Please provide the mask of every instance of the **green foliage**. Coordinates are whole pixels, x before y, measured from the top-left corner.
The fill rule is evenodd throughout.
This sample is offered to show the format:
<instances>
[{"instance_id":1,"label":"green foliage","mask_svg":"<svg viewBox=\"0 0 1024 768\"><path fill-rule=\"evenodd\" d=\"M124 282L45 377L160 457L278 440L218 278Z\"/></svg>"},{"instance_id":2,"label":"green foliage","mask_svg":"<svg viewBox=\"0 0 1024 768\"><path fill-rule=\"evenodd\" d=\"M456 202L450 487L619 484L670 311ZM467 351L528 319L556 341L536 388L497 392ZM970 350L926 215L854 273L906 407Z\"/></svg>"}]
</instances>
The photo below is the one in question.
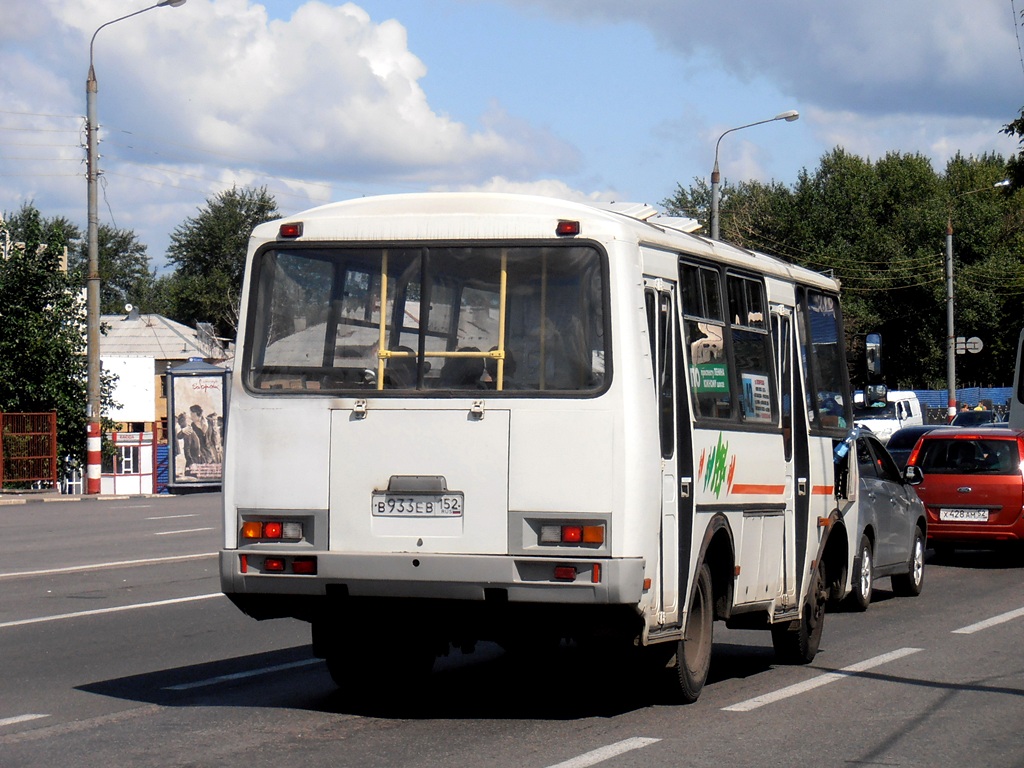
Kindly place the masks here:
<instances>
[{"instance_id":1,"label":"green foliage","mask_svg":"<svg viewBox=\"0 0 1024 768\"><path fill-rule=\"evenodd\" d=\"M1000 156L954 157L940 175L922 155L890 153L873 163L837 148L822 157L816 170L803 169L793 187L752 182L723 187L719 229L723 240L776 255L802 266L832 274L842 281L848 349L857 349L863 335L874 330L883 334L888 385L903 388L945 388L946 310L945 255L947 222L954 227L955 323L958 335L982 337L986 347L980 354L958 357L959 384L1003 385L1011 380L1014 357L1012 349L1021 324L1020 307L1024 286L1024 219L1019 198L993 186L1007 175L1007 165ZM707 186L702 183L663 202L667 210L702 206Z\"/></svg>"},{"instance_id":2,"label":"green foliage","mask_svg":"<svg viewBox=\"0 0 1024 768\"><path fill-rule=\"evenodd\" d=\"M57 412L58 457L84 460L86 433L86 346L84 330L84 302L80 285L60 269L64 248L78 236L77 229L61 218L45 220L34 206L26 203L15 215L6 218L11 245L7 260L0 260L0 410L11 412Z\"/></svg>"},{"instance_id":3,"label":"green foliage","mask_svg":"<svg viewBox=\"0 0 1024 768\"><path fill-rule=\"evenodd\" d=\"M162 287L167 291L173 317L178 321L192 325L199 321L212 322L220 336L234 336L237 326L237 319L248 239L254 226L278 217L276 201L265 189L240 189L234 188L208 200L196 217L189 218L172 233L167 259L177 267L175 273Z\"/></svg>"},{"instance_id":4,"label":"green foliage","mask_svg":"<svg viewBox=\"0 0 1024 768\"><path fill-rule=\"evenodd\" d=\"M135 231L115 228L100 223L97 234L101 314L123 314L126 303L131 303L145 313L153 312L155 276L150 272L146 246L139 241ZM88 270L88 243L83 239L71 259L70 267L79 277L80 282L84 285Z\"/></svg>"}]
</instances>

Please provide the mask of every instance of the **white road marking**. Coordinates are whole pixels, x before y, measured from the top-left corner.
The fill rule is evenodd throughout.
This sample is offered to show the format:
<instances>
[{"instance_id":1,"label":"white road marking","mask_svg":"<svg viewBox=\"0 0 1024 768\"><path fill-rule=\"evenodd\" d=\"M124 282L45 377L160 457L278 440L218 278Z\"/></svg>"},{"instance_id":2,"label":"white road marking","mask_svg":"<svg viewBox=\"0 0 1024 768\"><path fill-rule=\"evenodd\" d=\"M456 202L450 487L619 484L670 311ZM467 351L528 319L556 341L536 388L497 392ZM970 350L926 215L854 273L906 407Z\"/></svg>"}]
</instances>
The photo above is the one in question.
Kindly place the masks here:
<instances>
[{"instance_id":1,"label":"white road marking","mask_svg":"<svg viewBox=\"0 0 1024 768\"><path fill-rule=\"evenodd\" d=\"M201 528L185 529L173 531L156 532L153 534L159 536L168 535L173 535L197 532L216 530L214 527L203 527Z\"/></svg>"},{"instance_id":2,"label":"white road marking","mask_svg":"<svg viewBox=\"0 0 1024 768\"><path fill-rule=\"evenodd\" d=\"M149 517L145 518L145 520L150 521L155 521L186 518L197 517L200 515L194 513L192 514L169 515Z\"/></svg>"},{"instance_id":3,"label":"white road marking","mask_svg":"<svg viewBox=\"0 0 1024 768\"><path fill-rule=\"evenodd\" d=\"M1020 608L1003 614L998 615L983 621L951 631L956 634L971 634L1015 619L1024 616L1024 608Z\"/></svg>"},{"instance_id":4,"label":"white road marking","mask_svg":"<svg viewBox=\"0 0 1024 768\"><path fill-rule=\"evenodd\" d=\"M825 673L809 680L796 684L723 708L726 711L747 712L768 704L789 698L881 665L923 650L919 648L903 648L849 666L834 672Z\"/></svg>"},{"instance_id":5,"label":"white road marking","mask_svg":"<svg viewBox=\"0 0 1024 768\"><path fill-rule=\"evenodd\" d=\"M49 575L142 565L200 559L217 556L216 552L198 554L173 556L111 562L31 571L0 573L0 579Z\"/></svg>"},{"instance_id":6,"label":"white road marking","mask_svg":"<svg viewBox=\"0 0 1024 768\"><path fill-rule=\"evenodd\" d=\"M175 691L181 691L204 687L251 677L259 676L292 669L315 665L324 663L322 659L307 659L299 661L231 674L216 677L198 681L166 687L162 690Z\"/></svg>"},{"instance_id":7,"label":"white road marking","mask_svg":"<svg viewBox=\"0 0 1024 768\"><path fill-rule=\"evenodd\" d=\"M136 604L98 609L11 621L0 623L0 629L51 622L55 621L127 611L139 609L164 606L197 601L213 598L223 597L222 592L215 593Z\"/></svg>"},{"instance_id":8,"label":"white road marking","mask_svg":"<svg viewBox=\"0 0 1024 768\"><path fill-rule=\"evenodd\" d=\"M5 718L0 719L0 727L31 721L51 716L47 714L25 714L23 715Z\"/></svg>"},{"instance_id":9,"label":"white road marking","mask_svg":"<svg viewBox=\"0 0 1024 768\"><path fill-rule=\"evenodd\" d=\"M633 750L638 750L661 740L657 738L635 737L611 744L548 767L549 768L585 768Z\"/></svg>"}]
</instances>

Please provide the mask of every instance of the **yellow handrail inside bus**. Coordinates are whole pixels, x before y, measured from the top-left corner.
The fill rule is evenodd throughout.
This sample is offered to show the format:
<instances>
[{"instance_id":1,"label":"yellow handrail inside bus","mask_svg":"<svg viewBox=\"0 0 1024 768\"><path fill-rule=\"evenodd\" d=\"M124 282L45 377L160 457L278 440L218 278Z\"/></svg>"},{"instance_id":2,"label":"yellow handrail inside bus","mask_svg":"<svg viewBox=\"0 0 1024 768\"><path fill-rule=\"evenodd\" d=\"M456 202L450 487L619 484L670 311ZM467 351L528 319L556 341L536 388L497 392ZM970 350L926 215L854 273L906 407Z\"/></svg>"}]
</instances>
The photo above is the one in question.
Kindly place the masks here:
<instances>
[{"instance_id":1,"label":"yellow handrail inside bus","mask_svg":"<svg viewBox=\"0 0 1024 768\"><path fill-rule=\"evenodd\" d=\"M388 249L383 249L382 254L380 311L380 325L378 345L377 390L384 390L384 378L385 360L390 355L386 347L387 297L388 253Z\"/></svg>"},{"instance_id":2,"label":"yellow handrail inside bus","mask_svg":"<svg viewBox=\"0 0 1024 768\"><path fill-rule=\"evenodd\" d=\"M497 360L497 373L496 390L502 390L504 383L504 369L506 354L504 346L507 304L507 265L508 251L502 248L499 284L499 338L497 348L489 351L424 351L424 357L449 358L491 358ZM382 253L379 334L378 345L377 389L381 391L384 387L384 371L386 361L393 358L416 358L416 353L388 349L386 345L388 250L384 249ZM542 329L543 327L543 308L542 310Z\"/></svg>"},{"instance_id":3,"label":"yellow handrail inside bus","mask_svg":"<svg viewBox=\"0 0 1024 768\"><path fill-rule=\"evenodd\" d=\"M507 266L508 248L503 248L501 252L501 267L499 287L499 323L497 356L497 373L496 390L502 390L504 381L505 351L504 347L506 314L507 286Z\"/></svg>"}]
</instances>

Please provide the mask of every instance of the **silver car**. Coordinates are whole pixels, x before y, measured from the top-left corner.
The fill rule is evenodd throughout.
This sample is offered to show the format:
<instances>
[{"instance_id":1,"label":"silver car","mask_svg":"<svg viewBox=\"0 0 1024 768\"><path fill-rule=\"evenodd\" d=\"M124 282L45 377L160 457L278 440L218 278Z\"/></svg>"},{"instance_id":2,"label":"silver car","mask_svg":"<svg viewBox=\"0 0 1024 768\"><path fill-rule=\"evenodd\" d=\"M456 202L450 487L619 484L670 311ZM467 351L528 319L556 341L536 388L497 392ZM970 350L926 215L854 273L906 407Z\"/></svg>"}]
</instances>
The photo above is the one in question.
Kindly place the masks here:
<instances>
[{"instance_id":1,"label":"silver car","mask_svg":"<svg viewBox=\"0 0 1024 768\"><path fill-rule=\"evenodd\" d=\"M860 515L859 544L853 567L852 589L847 599L853 609L863 611L870 605L875 580L889 575L893 592L901 596L916 596L922 591L924 572L924 554L927 531L925 507L913 487L905 481L891 456L874 436L863 432L857 439L857 458L859 471Z\"/></svg>"}]
</instances>

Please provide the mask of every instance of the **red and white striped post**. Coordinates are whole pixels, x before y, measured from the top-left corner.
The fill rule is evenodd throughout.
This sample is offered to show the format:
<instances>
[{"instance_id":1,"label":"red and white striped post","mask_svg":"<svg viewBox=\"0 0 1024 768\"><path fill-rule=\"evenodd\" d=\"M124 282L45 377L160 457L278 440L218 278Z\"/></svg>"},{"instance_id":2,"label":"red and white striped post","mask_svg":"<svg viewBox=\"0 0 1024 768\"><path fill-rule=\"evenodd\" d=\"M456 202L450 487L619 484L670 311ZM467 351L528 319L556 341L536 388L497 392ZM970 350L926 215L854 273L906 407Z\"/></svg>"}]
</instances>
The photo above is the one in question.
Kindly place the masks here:
<instances>
[{"instance_id":1,"label":"red and white striped post","mask_svg":"<svg viewBox=\"0 0 1024 768\"><path fill-rule=\"evenodd\" d=\"M101 489L102 455L101 426L99 421L89 421L87 427L87 467L86 494L99 494Z\"/></svg>"}]
</instances>

